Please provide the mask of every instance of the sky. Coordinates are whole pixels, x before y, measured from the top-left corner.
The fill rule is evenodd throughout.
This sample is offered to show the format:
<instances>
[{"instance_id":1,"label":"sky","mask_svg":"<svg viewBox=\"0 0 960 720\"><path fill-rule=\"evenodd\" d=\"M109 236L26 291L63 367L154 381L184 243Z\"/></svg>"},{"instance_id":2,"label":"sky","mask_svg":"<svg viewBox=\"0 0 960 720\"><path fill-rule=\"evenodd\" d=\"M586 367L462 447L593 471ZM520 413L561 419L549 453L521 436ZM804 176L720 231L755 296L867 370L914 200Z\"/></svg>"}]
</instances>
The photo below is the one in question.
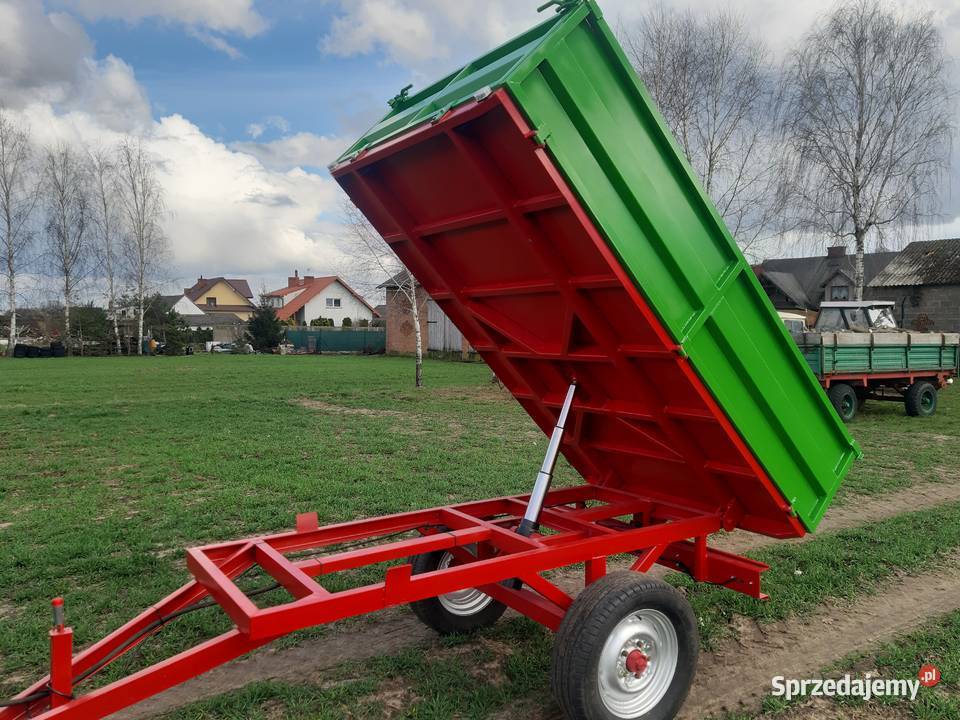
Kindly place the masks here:
<instances>
[{"instance_id":1,"label":"sky","mask_svg":"<svg viewBox=\"0 0 960 720\"><path fill-rule=\"evenodd\" d=\"M0 0L0 104L28 123L39 145L64 140L107 146L126 136L138 136L158 159L168 210L165 225L175 259L168 289L192 284L198 275L248 278L255 290L279 288L294 269L311 275L345 273L349 267L339 220L342 195L325 166L387 110L386 101L408 83L420 87L538 22L537 0L270 0ZM777 58L783 57L817 18L832 7L831 0L731 0L713 7L740 13ZM960 58L960 3L955 0L916 0L940 22L949 54ZM933 237L960 235L960 172L945 185L944 222L927 230ZM599 0L611 26L628 25L652 5L644 0ZM670 7L707 7L693 0L663 0Z\"/></svg>"}]
</instances>

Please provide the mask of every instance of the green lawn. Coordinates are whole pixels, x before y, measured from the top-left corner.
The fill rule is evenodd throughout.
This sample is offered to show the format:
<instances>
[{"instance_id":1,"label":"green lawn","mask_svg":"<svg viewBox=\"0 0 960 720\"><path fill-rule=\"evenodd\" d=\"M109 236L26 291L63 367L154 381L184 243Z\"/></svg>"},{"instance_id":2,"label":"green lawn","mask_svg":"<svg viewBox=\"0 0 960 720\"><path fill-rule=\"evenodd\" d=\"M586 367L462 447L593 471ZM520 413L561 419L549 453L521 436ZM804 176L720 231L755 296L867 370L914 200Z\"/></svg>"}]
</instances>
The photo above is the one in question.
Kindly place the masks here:
<instances>
[{"instance_id":1,"label":"green lawn","mask_svg":"<svg viewBox=\"0 0 960 720\"><path fill-rule=\"evenodd\" d=\"M43 669L50 597L63 594L79 647L99 637L186 581L182 547L292 527L295 513L314 510L327 522L524 491L538 468L546 440L509 395L490 384L490 372L483 364L426 363L427 389L415 391L411 360L379 357L194 356L174 358L0 361L0 457L0 520L4 554L0 569L0 673L7 693ZM202 629L203 618L179 622L152 645L158 654ZM569 468L561 468L561 482L574 480Z\"/></svg>"},{"instance_id":2,"label":"green lawn","mask_svg":"<svg viewBox=\"0 0 960 720\"><path fill-rule=\"evenodd\" d=\"M508 394L490 385L490 371L482 364L427 362L425 389L412 388L413 362L402 358L339 356L203 356L182 357L0 361L0 537L4 552L0 575L0 695L16 691L44 670L50 597L63 594L79 647L99 638L185 581L182 547L291 527L295 513L314 509L327 522L528 490L544 453L545 438ZM900 405L871 403L850 427L868 455L850 475L839 501L943 477L954 465L960 418L955 388L943 394L940 413L931 419L906 419ZM506 680L495 688L476 683L465 713L477 716L542 684L544 633L522 620L492 630L491 643L507 632L519 646ZM267 694L301 717L322 716L316 707L335 707L370 693L368 688L349 683L332 688L252 688L225 701L214 717L247 717L231 708ZM223 627L224 621L209 613L194 614L175 623L147 645L142 660L148 661ZM858 588L886 577L905 557L926 564L936 555L905 539L875 551ZM808 594L794 597L788 586L793 569L783 572L784 613L857 590L833 576L844 569L831 565ZM918 517L913 525L884 527L862 539L864 544L928 531L940 533L947 547L957 544L945 517L931 523ZM440 702L423 675L423 658L414 653L409 659L384 659L384 672L419 679L426 702ZM694 598L717 633L739 599L728 592L714 604L709 590L696 590ZM767 560L814 562L830 547L811 543L809 548L771 548ZM575 482L575 474L563 465L557 482ZM420 717L445 717L442 702L433 714L423 705ZM460 668L456 657L448 663L452 674Z\"/></svg>"}]
</instances>

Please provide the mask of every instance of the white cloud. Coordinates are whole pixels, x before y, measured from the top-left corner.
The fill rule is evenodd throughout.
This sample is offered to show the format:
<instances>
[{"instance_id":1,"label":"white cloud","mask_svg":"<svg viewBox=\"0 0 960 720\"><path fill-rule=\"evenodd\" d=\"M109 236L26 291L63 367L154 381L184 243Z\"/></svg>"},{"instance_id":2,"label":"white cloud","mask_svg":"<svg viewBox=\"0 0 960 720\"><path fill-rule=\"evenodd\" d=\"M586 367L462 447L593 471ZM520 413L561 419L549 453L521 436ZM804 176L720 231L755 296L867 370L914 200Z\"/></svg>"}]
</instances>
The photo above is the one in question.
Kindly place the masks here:
<instances>
[{"instance_id":1,"label":"white cloud","mask_svg":"<svg viewBox=\"0 0 960 720\"><path fill-rule=\"evenodd\" d=\"M222 53L235 60L244 57L242 52L228 42L227 40L220 36L207 31L196 28L188 28L188 34L201 42L208 47Z\"/></svg>"},{"instance_id":2,"label":"white cloud","mask_svg":"<svg viewBox=\"0 0 960 720\"><path fill-rule=\"evenodd\" d=\"M284 170L300 167L325 167L335 160L350 143L349 139L338 136L324 136L306 132L301 132L267 142L238 142L231 145L233 149L251 155L259 160L264 166L275 169ZM255 139L262 134L263 128L259 125L248 127L249 134Z\"/></svg>"},{"instance_id":3,"label":"white cloud","mask_svg":"<svg viewBox=\"0 0 960 720\"><path fill-rule=\"evenodd\" d=\"M250 37L262 32L267 26L267 21L254 9L254 0L61 0L65 5L75 10L88 20L107 18L119 19L134 23L147 19L158 19L190 26L201 27L220 32L237 33Z\"/></svg>"},{"instance_id":4,"label":"white cloud","mask_svg":"<svg viewBox=\"0 0 960 720\"><path fill-rule=\"evenodd\" d=\"M437 41L432 22L426 12L395 0L366 0L361 2L343 2L343 14L334 18L329 33L321 39L321 48L327 53L343 56L370 53L379 49L392 60L401 64L414 63L445 56L449 53L449 47Z\"/></svg>"},{"instance_id":5,"label":"white cloud","mask_svg":"<svg viewBox=\"0 0 960 720\"><path fill-rule=\"evenodd\" d=\"M81 26L67 15L59 13L44 14L41 4L33 0L0 0L0 94L0 103L14 108L36 100L62 101L77 84L83 71L83 60L92 53L92 43Z\"/></svg>"},{"instance_id":6,"label":"white cloud","mask_svg":"<svg viewBox=\"0 0 960 720\"><path fill-rule=\"evenodd\" d=\"M35 143L40 147L62 141L105 148L128 136L137 136L158 160L169 213L165 223L179 275L187 277L230 273L248 277L257 285L257 278L284 277L294 267L311 268L319 273L343 266L343 257L337 245L339 226L331 219L338 215L341 193L332 178L293 167L327 159L339 147L333 138L290 136L274 147L234 149L204 134L196 125L178 114L154 120L147 97L129 65L113 55L97 61L92 55L92 45L82 29L61 15L44 15L38 2L0 2L0 56L12 61L0 63L0 87L5 101L16 93L17 103L7 102L12 112L30 126ZM285 133L290 127L283 117L264 118L263 125ZM47 63L31 69L30 62Z\"/></svg>"},{"instance_id":7,"label":"white cloud","mask_svg":"<svg viewBox=\"0 0 960 720\"><path fill-rule=\"evenodd\" d=\"M252 138L256 139L263 135L268 129L272 128L282 133L287 133L290 129L289 121L284 117L277 115L271 115L258 122L249 124L246 129L247 134Z\"/></svg>"}]
</instances>

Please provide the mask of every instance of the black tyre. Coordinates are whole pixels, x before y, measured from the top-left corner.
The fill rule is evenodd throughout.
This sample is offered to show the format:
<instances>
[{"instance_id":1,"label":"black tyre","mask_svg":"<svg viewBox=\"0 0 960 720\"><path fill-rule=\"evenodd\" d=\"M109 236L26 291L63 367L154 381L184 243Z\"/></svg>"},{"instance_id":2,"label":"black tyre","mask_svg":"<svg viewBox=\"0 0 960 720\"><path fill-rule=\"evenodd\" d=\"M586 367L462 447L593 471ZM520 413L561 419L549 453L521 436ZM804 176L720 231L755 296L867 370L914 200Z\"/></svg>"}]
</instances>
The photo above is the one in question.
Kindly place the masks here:
<instances>
[{"instance_id":1,"label":"black tyre","mask_svg":"<svg viewBox=\"0 0 960 720\"><path fill-rule=\"evenodd\" d=\"M848 422L854 418L856 414L858 406L858 399L853 387L845 383L837 383L832 385L828 390L828 396L833 406L837 413L844 422Z\"/></svg>"},{"instance_id":2,"label":"black tyre","mask_svg":"<svg viewBox=\"0 0 960 720\"><path fill-rule=\"evenodd\" d=\"M864 407L867 402L869 398L869 388L859 386L855 387L855 391L858 403L858 411Z\"/></svg>"},{"instance_id":3,"label":"black tyre","mask_svg":"<svg viewBox=\"0 0 960 720\"><path fill-rule=\"evenodd\" d=\"M630 571L609 574L588 587L577 597L562 622L555 639L551 680L554 696L569 720L618 720L640 718L644 720L669 720L676 715L687 696L695 674L699 649L699 635L695 616L688 602L674 587Z\"/></svg>"},{"instance_id":4,"label":"black tyre","mask_svg":"<svg viewBox=\"0 0 960 720\"><path fill-rule=\"evenodd\" d=\"M906 414L910 416L928 417L936 412L938 400L938 391L935 385L927 381L918 381L909 386L904 398Z\"/></svg>"},{"instance_id":5,"label":"black tyre","mask_svg":"<svg viewBox=\"0 0 960 720\"><path fill-rule=\"evenodd\" d=\"M411 607L416 616L426 625L443 635L468 633L494 624L506 610L506 606L480 591L472 588L411 603ZM430 572L447 567L453 562L453 555L442 550L413 556L410 560L413 574Z\"/></svg>"}]
</instances>

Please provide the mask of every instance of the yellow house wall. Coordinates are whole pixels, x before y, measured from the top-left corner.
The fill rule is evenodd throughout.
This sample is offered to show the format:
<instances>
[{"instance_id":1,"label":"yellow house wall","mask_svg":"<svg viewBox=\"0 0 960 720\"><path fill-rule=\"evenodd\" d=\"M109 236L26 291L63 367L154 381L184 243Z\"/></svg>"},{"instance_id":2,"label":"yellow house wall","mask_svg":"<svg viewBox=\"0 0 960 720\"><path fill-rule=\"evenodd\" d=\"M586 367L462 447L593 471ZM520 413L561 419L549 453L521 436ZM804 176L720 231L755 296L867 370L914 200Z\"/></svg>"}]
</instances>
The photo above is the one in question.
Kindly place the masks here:
<instances>
[{"instance_id":1,"label":"yellow house wall","mask_svg":"<svg viewBox=\"0 0 960 720\"><path fill-rule=\"evenodd\" d=\"M238 293L227 283L220 281L198 298L196 303L201 309L213 311L214 309L207 306L207 298L212 297L216 298L217 307L228 305L249 305L249 300ZM242 320L248 320L254 310L252 307L249 312L233 312Z\"/></svg>"}]
</instances>

